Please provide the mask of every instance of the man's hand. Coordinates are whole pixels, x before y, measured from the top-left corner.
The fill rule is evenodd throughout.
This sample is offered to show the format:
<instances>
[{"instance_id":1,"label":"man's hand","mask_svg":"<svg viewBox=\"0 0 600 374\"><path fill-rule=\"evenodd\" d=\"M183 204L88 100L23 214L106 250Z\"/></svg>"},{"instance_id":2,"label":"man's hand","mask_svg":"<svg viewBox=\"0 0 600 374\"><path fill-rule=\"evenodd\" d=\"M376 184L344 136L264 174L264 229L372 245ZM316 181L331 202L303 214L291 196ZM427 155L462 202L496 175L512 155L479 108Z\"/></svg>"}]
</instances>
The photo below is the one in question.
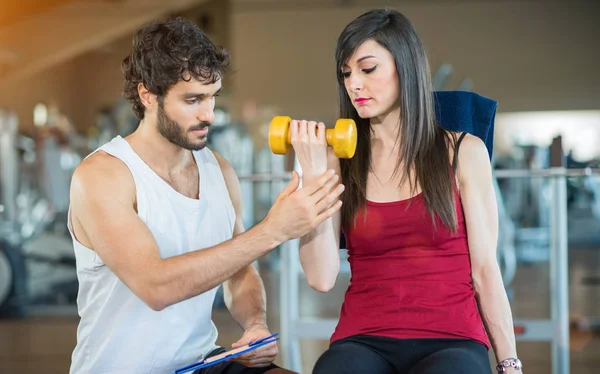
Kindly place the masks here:
<instances>
[{"instance_id":1,"label":"man's hand","mask_svg":"<svg viewBox=\"0 0 600 374\"><path fill-rule=\"evenodd\" d=\"M294 171L292 180L278 196L263 222L281 243L291 239L302 237L314 229L322 222L329 218L340 209L342 203L339 199L345 187L338 183L338 175L331 169L298 190L300 176Z\"/></svg>"},{"instance_id":2,"label":"man's hand","mask_svg":"<svg viewBox=\"0 0 600 374\"><path fill-rule=\"evenodd\" d=\"M278 353L278 347L276 341L263 346L255 350L234 358L232 360L240 363L248 367L264 367L273 363ZM253 325L246 330L240 340L232 344L233 349L238 348L265 337L271 335L271 333L266 325L260 324Z\"/></svg>"}]
</instances>

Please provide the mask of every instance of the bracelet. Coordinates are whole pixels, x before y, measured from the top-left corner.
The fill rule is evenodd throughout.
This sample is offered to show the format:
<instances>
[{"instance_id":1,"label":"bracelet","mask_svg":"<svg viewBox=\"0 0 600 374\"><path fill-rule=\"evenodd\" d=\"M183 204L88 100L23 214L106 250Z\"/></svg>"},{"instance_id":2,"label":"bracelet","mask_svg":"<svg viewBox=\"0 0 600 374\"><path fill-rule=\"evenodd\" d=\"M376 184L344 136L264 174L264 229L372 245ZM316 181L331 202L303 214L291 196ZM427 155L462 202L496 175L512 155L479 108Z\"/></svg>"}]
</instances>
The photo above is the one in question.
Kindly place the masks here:
<instances>
[{"instance_id":1,"label":"bracelet","mask_svg":"<svg viewBox=\"0 0 600 374\"><path fill-rule=\"evenodd\" d=\"M496 369L498 373L505 372L507 368L511 367L515 369L516 370L521 370L523 366L521 362L518 358L509 358L502 360L496 367Z\"/></svg>"}]
</instances>

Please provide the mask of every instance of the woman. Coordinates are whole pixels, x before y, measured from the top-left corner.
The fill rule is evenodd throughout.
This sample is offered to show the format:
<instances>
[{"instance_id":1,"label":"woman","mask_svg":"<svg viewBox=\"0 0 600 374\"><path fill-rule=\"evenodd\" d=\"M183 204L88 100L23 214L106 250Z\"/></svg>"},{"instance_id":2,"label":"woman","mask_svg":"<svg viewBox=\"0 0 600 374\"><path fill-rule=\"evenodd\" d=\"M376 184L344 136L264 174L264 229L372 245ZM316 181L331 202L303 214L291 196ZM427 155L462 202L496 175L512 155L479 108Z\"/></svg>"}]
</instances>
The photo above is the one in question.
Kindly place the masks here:
<instances>
[{"instance_id":1,"label":"woman","mask_svg":"<svg viewBox=\"0 0 600 374\"><path fill-rule=\"evenodd\" d=\"M490 373L488 350L493 347L498 364L514 365L505 372L519 372L511 312L496 259L497 213L489 157L484 143L473 135L447 132L436 123L430 74L425 50L411 23L401 14L392 10L377 10L363 14L348 25L338 39L336 55L341 117L355 119L358 130L357 150L354 158L338 160L326 146L324 124L294 120L291 125L291 139L303 173L303 182L308 183L329 168L336 170L345 189L341 211L300 240L300 259L309 283L316 290L325 292L332 288L339 271L339 253L340 227L346 238L352 277L330 347L316 362L314 373Z\"/></svg>"}]
</instances>

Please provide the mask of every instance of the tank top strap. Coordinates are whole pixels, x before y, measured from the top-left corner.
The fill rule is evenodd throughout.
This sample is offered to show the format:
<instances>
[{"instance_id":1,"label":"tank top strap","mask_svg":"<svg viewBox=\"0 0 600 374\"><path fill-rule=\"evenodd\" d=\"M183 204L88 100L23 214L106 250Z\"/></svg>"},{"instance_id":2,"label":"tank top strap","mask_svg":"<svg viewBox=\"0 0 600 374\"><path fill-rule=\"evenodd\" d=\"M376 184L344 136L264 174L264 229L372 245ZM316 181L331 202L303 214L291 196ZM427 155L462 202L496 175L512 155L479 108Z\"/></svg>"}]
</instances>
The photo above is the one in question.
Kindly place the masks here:
<instances>
[{"instance_id":1,"label":"tank top strap","mask_svg":"<svg viewBox=\"0 0 600 374\"><path fill-rule=\"evenodd\" d=\"M454 147L454 152L452 165L452 169L453 173L456 173L456 171L458 164L458 160L459 148L461 143L465 136L466 136L467 132L462 132L459 138L458 138Z\"/></svg>"}]
</instances>

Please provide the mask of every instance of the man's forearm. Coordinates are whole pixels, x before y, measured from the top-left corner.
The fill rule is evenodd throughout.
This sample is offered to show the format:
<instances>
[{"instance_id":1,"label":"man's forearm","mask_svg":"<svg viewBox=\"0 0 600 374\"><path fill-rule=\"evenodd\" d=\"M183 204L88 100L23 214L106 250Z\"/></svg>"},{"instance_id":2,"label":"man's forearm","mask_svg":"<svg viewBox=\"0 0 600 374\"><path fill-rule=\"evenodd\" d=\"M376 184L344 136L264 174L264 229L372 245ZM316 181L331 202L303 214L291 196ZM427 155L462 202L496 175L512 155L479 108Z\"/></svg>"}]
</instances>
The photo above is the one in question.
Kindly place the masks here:
<instances>
[{"instance_id":1,"label":"man's forearm","mask_svg":"<svg viewBox=\"0 0 600 374\"><path fill-rule=\"evenodd\" d=\"M201 294L213 288L222 283L280 244L267 230L261 223L251 229L225 242L215 246L160 260L148 265L148 271L141 278L152 302L153 309L160 310L168 306Z\"/></svg>"},{"instance_id":2,"label":"man's forearm","mask_svg":"<svg viewBox=\"0 0 600 374\"><path fill-rule=\"evenodd\" d=\"M477 298L483 321L488 333L497 360L499 361L510 357L516 357L516 350L513 321L510 306L502 281L501 275L498 268L494 266L489 269L484 275L480 276L478 282L476 281Z\"/></svg>"},{"instance_id":3,"label":"man's forearm","mask_svg":"<svg viewBox=\"0 0 600 374\"><path fill-rule=\"evenodd\" d=\"M224 292L226 304L231 314L238 324L245 330L254 325L262 325L266 326L266 295L263 283L256 268L251 264L224 283Z\"/></svg>"}]
</instances>

